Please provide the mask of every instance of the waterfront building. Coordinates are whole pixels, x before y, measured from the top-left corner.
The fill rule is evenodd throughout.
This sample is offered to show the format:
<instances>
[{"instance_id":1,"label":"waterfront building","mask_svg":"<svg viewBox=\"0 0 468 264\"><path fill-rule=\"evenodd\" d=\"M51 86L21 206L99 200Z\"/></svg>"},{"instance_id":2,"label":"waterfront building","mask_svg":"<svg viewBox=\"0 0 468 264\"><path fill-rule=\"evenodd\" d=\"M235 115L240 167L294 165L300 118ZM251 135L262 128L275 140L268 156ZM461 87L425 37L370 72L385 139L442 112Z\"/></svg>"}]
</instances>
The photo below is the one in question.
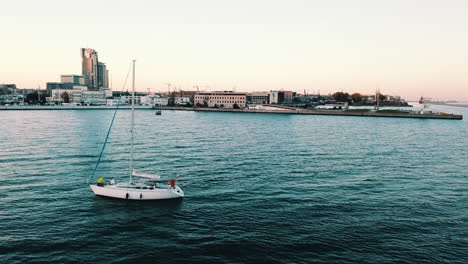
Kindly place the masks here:
<instances>
[{"instance_id":1,"label":"waterfront building","mask_svg":"<svg viewBox=\"0 0 468 264\"><path fill-rule=\"evenodd\" d=\"M128 96L121 96L121 104L126 104L131 105L132 101L131 102L132 96L130 95ZM135 105L139 105L141 104L141 100L142 96L137 96L135 95L134 99L134 103Z\"/></svg>"},{"instance_id":2,"label":"waterfront building","mask_svg":"<svg viewBox=\"0 0 468 264\"><path fill-rule=\"evenodd\" d=\"M246 98L248 104L269 104L269 93L267 92L253 92L251 93L247 93Z\"/></svg>"},{"instance_id":3,"label":"waterfront building","mask_svg":"<svg viewBox=\"0 0 468 264\"><path fill-rule=\"evenodd\" d=\"M117 106L119 104L119 105L123 105L122 102L119 103L120 99L107 99L106 102L107 106Z\"/></svg>"},{"instance_id":4,"label":"waterfront building","mask_svg":"<svg viewBox=\"0 0 468 264\"><path fill-rule=\"evenodd\" d=\"M193 104L194 104L194 97L197 92L198 91L181 90L179 90L176 95L177 96L182 97L186 97L190 98L190 103Z\"/></svg>"},{"instance_id":5,"label":"waterfront building","mask_svg":"<svg viewBox=\"0 0 468 264\"><path fill-rule=\"evenodd\" d=\"M21 89L17 88L15 84L0 84L0 104L3 105L24 105L25 103L29 103L28 95L35 93L36 95L35 99L36 98L38 93L43 95L44 90L36 89Z\"/></svg>"},{"instance_id":6,"label":"waterfront building","mask_svg":"<svg viewBox=\"0 0 468 264\"><path fill-rule=\"evenodd\" d=\"M140 99L140 103L141 105L152 106L154 105L154 99L153 101L154 96L152 95L147 95L145 96L141 96Z\"/></svg>"},{"instance_id":7,"label":"waterfront building","mask_svg":"<svg viewBox=\"0 0 468 264\"><path fill-rule=\"evenodd\" d=\"M223 108L232 108L236 105L241 108L244 108L246 105L246 93L241 93L230 91L216 91L214 92L197 92L194 98L194 102L196 106L220 107Z\"/></svg>"},{"instance_id":8,"label":"waterfront building","mask_svg":"<svg viewBox=\"0 0 468 264\"><path fill-rule=\"evenodd\" d=\"M61 83L70 83L74 85L81 86L86 86L86 80L84 75L76 75L73 74L69 75L61 75Z\"/></svg>"},{"instance_id":9,"label":"waterfront building","mask_svg":"<svg viewBox=\"0 0 468 264\"><path fill-rule=\"evenodd\" d=\"M190 97L175 97L174 104L177 105L189 105L191 100Z\"/></svg>"},{"instance_id":10,"label":"waterfront building","mask_svg":"<svg viewBox=\"0 0 468 264\"><path fill-rule=\"evenodd\" d=\"M101 62L98 62L98 86L102 88L108 88L109 83L108 76L108 71L105 64Z\"/></svg>"},{"instance_id":11,"label":"waterfront building","mask_svg":"<svg viewBox=\"0 0 468 264\"><path fill-rule=\"evenodd\" d=\"M64 84L59 82L47 82L46 85L47 94L48 96L52 96L52 90L59 89L65 89L64 86Z\"/></svg>"},{"instance_id":12,"label":"waterfront building","mask_svg":"<svg viewBox=\"0 0 468 264\"><path fill-rule=\"evenodd\" d=\"M60 76L61 82L47 82L46 85L47 94L49 97L52 96L52 90L69 90L74 89L74 86L86 86L86 80L85 76L81 75L75 75L71 74L73 75L62 75Z\"/></svg>"},{"instance_id":13,"label":"waterfront building","mask_svg":"<svg viewBox=\"0 0 468 264\"><path fill-rule=\"evenodd\" d=\"M270 91L269 96L270 104L288 104L292 103L293 96L293 92L291 91Z\"/></svg>"},{"instance_id":14,"label":"waterfront building","mask_svg":"<svg viewBox=\"0 0 468 264\"><path fill-rule=\"evenodd\" d=\"M17 88L16 84L0 84L0 95L9 94L15 94L17 92Z\"/></svg>"},{"instance_id":15,"label":"waterfront building","mask_svg":"<svg viewBox=\"0 0 468 264\"><path fill-rule=\"evenodd\" d=\"M0 94L0 105L24 105L24 98L25 96L23 94L19 94L15 92L16 93L4 94Z\"/></svg>"},{"instance_id":16,"label":"waterfront building","mask_svg":"<svg viewBox=\"0 0 468 264\"><path fill-rule=\"evenodd\" d=\"M135 96L135 103L136 105L155 106L167 106L168 104L169 98L164 96L158 95L143 95L139 96ZM121 103L126 101L126 104L131 104L131 96L122 96Z\"/></svg>"},{"instance_id":17,"label":"waterfront building","mask_svg":"<svg viewBox=\"0 0 468 264\"><path fill-rule=\"evenodd\" d=\"M88 48L82 48L81 50L82 64L82 75L84 75L86 79L86 83L89 89L92 90L97 90L98 88L98 55L96 51L92 49Z\"/></svg>"},{"instance_id":18,"label":"waterfront building","mask_svg":"<svg viewBox=\"0 0 468 264\"><path fill-rule=\"evenodd\" d=\"M95 50L87 48L81 48L82 64L82 75L85 76L86 83L89 90L99 90L99 88L108 88L109 81L108 74L107 66L103 63L98 61L98 54Z\"/></svg>"},{"instance_id":19,"label":"waterfront building","mask_svg":"<svg viewBox=\"0 0 468 264\"><path fill-rule=\"evenodd\" d=\"M89 91L88 88L89 87L76 85L69 87L62 87L62 89L51 89L51 96L46 98L48 104L60 104L65 103L64 97L68 96L69 102L74 104L93 105L106 105L106 99L112 97L112 91L109 89L101 89L97 91Z\"/></svg>"},{"instance_id":20,"label":"waterfront building","mask_svg":"<svg viewBox=\"0 0 468 264\"><path fill-rule=\"evenodd\" d=\"M19 93L18 88L17 90L16 84L0 84L0 104L3 105L11 105L16 104L14 105L20 104L18 105L24 104L24 97L22 93Z\"/></svg>"},{"instance_id":21,"label":"waterfront building","mask_svg":"<svg viewBox=\"0 0 468 264\"><path fill-rule=\"evenodd\" d=\"M107 103L107 99L97 98L89 98L84 101L84 105L91 106L97 106L106 105Z\"/></svg>"},{"instance_id":22,"label":"waterfront building","mask_svg":"<svg viewBox=\"0 0 468 264\"><path fill-rule=\"evenodd\" d=\"M73 93L73 89L55 89L51 90L51 96L46 98L47 104L53 105L54 104L59 104L72 102L74 98ZM68 100L70 101L66 102L64 99L65 96L68 96Z\"/></svg>"},{"instance_id":23,"label":"waterfront building","mask_svg":"<svg viewBox=\"0 0 468 264\"><path fill-rule=\"evenodd\" d=\"M155 95L153 98L153 105L156 106L167 106L168 104L168 97L164 97L159 95Z\"/></svg>"},{"instance_id":24,"label":"waterfront building","mask_svg":"<svg viewBox=\"0 0 468 264\"><path fill-rule=\"evenodd\" d=\"M102 89L98 91L92 91L86 90L88 91L82 91L81 98L81 103L85 105L106 105L107 103L107 98L110 98L112 93L109 89Z\"/></svg>"}]
</instances>

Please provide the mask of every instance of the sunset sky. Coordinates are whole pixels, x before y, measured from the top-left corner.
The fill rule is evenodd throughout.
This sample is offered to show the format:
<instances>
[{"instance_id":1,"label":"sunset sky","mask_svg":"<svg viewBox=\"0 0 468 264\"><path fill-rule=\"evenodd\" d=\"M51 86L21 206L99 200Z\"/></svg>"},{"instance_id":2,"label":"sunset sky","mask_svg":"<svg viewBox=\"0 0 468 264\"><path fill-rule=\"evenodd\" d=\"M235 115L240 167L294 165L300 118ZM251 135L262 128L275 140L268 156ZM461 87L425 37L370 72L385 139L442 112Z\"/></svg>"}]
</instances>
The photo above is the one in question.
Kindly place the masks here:
<instances>
[{"instance_id":1,"label":"sunset sky","mask_svg":"<svg viewBox=\"0 0 468 264\"><path fill-rule=\"evenodd\" d=\"M159 1L142 0L124 1L100 1L92 0L70 1L57 0L27 1L21 0L11 1L1 0L0 26L1 38L0 83L16 83L19 88L45 88L46 82L60 81L60 74L81 74L80 47L89 47L98 51L99 59L107 64L111 77L113 90L121 90L132 59L137 58L137 90L166 91L168 82L181 88L191 90L196 85L205 90L267 91L281 89L302 92L328 94L336 91L374 93L378 81L384 94L397 94L411 100L424 96L436 99L452 99L468 101L468 0L462 0L316 0L238 0L234 1L208 0L189 1L185 0Z\"/></svg>"}]
</instances>

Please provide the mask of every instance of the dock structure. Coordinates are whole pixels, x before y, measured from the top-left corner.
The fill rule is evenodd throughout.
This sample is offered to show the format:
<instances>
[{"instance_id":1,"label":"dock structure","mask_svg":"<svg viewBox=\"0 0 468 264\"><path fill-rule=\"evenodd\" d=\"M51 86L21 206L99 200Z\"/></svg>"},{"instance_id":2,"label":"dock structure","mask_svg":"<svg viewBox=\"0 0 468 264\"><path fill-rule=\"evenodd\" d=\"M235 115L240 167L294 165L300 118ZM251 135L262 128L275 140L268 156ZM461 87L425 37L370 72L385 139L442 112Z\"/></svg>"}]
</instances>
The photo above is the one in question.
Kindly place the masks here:
<instances>
[{"instance_id":1,"label":"dock structure","mask_svg":"<svg viewBox=\"0 0 468 264\"><path fill-rule=\"evenodd\" d=\"M413 112L415 113L407 112L375 112L371 111L367 112L361 111L328 110L319 110L297 109L289 109L281 108L281 110L246 109L234 109L212 108L200 108L196 107L192 108L184 107L156 107L160 110L180 110L187 111L210 112L242 113L253 113L276 114L284 114L307 115L321 115L344 116L378 117L408 118L429 119L461 120L464 119L462 115L448 114L424 113L424 114Z\"/></svg>"}]
</instances>

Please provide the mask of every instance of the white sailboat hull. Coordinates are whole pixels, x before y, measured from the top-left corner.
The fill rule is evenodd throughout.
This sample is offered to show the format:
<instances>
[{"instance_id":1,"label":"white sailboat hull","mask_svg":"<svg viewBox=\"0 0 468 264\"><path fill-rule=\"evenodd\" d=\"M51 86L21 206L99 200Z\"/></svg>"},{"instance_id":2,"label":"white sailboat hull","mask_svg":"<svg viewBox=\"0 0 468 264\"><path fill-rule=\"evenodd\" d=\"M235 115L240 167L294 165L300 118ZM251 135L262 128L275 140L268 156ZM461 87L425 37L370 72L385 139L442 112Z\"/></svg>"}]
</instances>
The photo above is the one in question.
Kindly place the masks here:
<instances>
[{"instance_id":1,"label":"white sailboat hull","mask_svg":"<svg viewBox=\"0 0 468 264\"><path fill-rule=\"evenodd\" d=\"M132 200L158 200L169 199L182 198L184 195L184 193L178 185L174 188L158 188L150 189L148 188L144 189L140 188L138 189L132 186L113 185L109 185L99 186L95 184L90 184L90 187L96 195L114 198Z\"/></svg>"}]
</instances>

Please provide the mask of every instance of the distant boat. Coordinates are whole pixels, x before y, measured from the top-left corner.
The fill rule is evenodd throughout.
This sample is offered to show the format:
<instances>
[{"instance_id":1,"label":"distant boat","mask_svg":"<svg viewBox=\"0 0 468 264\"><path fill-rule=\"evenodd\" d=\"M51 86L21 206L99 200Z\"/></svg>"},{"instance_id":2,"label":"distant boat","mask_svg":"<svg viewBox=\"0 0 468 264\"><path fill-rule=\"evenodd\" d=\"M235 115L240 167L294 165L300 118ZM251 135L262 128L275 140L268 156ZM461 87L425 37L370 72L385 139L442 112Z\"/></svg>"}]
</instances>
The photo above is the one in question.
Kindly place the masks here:
<instances>
[{"instance_id":1,"label":"distant boat","mask_svg":"<svg viewBox=\"0 0 468 264\"><path fill-rule=\"evenodd\" d=\"M131 126L131 142L130 165L130 181L116 184L113 175L111 175L112 179L109 184L101 177L96 184L89 184L90 187L96 195L115 198L133 200L155 200L180 198L184 197L184 192L176 183L175 179L161 180L161 176L157 175L138 173L134 170L133 157L133 149L134 113L134 102L135 97L134 93L135 87L135 61L133 61L133 74L132 97ZM138 177L140 180L133 181L133 177ZM109 133L112 126L112 122L109 131ZM99 161L99 159L96 167L97 168Z\"/></svg>"},{"instance_id":2,"label":"distant boat","mask_svg":"<svg viewBox=\"0 0 468 264\"><path fill-rule=\"evenodd\" d=\"M157 110L155 113L155 115L161 115L162 114L161 110Z\"/></svg>"}]
</instances>

